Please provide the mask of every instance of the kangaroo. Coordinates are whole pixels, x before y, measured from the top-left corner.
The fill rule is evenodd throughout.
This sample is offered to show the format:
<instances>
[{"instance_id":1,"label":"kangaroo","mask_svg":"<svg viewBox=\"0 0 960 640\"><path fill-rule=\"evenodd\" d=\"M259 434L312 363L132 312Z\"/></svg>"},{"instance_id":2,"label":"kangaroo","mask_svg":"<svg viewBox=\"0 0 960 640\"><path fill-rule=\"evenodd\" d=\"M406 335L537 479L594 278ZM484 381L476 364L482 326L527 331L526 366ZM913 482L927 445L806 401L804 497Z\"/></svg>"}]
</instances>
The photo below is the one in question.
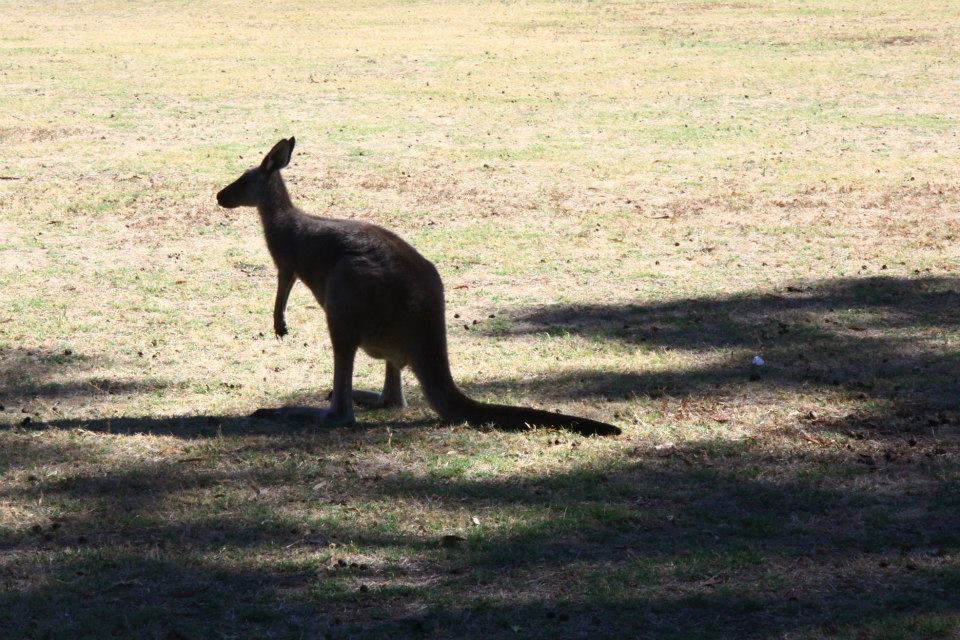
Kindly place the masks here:
<instances>
[{"instance_id":1,"label":"kangaroo","mask_svg":"<svg viewBox=\"0 0 960 640\"><path fill-rule=\"evenodd\" d=\"M299 279L308 287L325 312L334 356L333 388L328 408L292 406L256 410L251 416L270 419L306 419L331 427L355 424L354 403L377 407L404 407L405 402L401 384L401 371L408 365L418 379L427 400L445 423L467 423L476 427L491 424L503 430L518 430L537 426L562 428L586 435L618 435L622 431L613 425L578 417L527 408L477 402L464 394L455 383L450 370L446 337L444 288L435 266L392 231L365 222L315 217L294 207L280 171L289 164L296 141L293 137L280 140L256 167L251 168L217 194L217 203L224 208L257 207L269 251L278 271L277 288L273 314L274 332L280 340L287 332L284 313L293 284ZM353 365L358 348L375 358L387 361L382 394L352 390Z\"/></svg>"}]
</instances>

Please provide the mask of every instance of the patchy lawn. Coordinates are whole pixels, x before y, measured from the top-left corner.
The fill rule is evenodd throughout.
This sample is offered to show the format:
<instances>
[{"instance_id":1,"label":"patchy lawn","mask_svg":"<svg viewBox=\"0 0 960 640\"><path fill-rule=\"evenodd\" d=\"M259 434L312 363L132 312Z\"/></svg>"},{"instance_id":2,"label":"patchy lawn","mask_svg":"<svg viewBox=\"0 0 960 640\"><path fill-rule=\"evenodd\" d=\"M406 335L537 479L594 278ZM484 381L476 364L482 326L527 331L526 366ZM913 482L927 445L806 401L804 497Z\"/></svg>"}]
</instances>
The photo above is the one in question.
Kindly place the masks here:
<instances>
[{"instance_id":1,"label":"patchy lawn","mask_svg":"<svg viewBox=\"0 0 960 640\"><path fill-rule=\"evenodd\" d=\"M960 632L960 66L960 8L943 1L492 3L151 2L25 3L0 0L0 421L0 636L15 638L362 638L366 637L955 638ZM625 435L604 441L544 430L518 434L438 425L409 373L407 410L364 412L356 429L327 430L244 418L260 405L325 401L333 371L322 313L303 287L294 288L284 343L270 335L274 275L253 210L218 210L212 195L284 135L299 142L287 176L295 201L317 214L365 219L397 230L436 263L447 285L450 346L455 376L474 397L553 408L616 423ZM383 365L360 356L355 384L375 389Z\"/></svg>"}]
</instances>

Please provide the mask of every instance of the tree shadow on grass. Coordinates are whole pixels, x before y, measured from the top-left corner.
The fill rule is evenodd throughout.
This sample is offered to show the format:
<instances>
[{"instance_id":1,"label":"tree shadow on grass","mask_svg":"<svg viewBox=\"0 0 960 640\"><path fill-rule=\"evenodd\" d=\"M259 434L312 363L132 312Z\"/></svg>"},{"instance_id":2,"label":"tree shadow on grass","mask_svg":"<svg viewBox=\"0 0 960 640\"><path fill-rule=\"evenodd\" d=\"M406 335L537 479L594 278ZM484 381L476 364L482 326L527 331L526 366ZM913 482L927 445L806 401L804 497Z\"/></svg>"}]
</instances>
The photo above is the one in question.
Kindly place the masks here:
<instances>
[{"instance_id":1,"label":"tree shadow on grass","mask_svg":"<svg viewBox=\"0 0 960 640\"><path fill-rule=\"evenodd\" d=\"M155 380L123 380L105 376L89 375L77 380L78 375L105 364L98 358L76 353L71 349L55 350L9 348L0 350L0 403L8 412L18 408L25 416L31 413L31 403L40 402L85 399L96 397L133 395L165 388L168 384ZM71 379L59 381L50 380L64 377Z\"/></svg>"},{"instance_id":2,"label":"tree shadow on grass","mask_svg":"<svg viewBox=\"0 0 960 640\"><path fill-rule=\"evenodd\" d=\"M874 410L848 417L846 428L868 427L872 423L913 421L955 420L960 407L960 351L956 347L960 326L960 277L872 277L829 280L787 288L781 292L684 299L660 304L555 305L516 314L508 328L490 332L500 336L539 334L580 336L593 340L623 344L625 348L665 349L680 354L701 354L705 364L671 370L602 371L581 369L524 380L499 380L470 387L478 393L518 392L551 400L561 399L755 396L766 392L839 393L876 405ZM767 364L758 368L750 366L753 355L762 355Z\"/></svg>"},{"instance_id":3,"label":"tree shadow on grass","mask_svg":"<svg viewBox=\"0 0 960 640\"><path fill-rule=\"evenodd\" d=\"M403 464L366 469L390 437L385 425L321 433L309 426L280 425L231 416L65 420L20 430L12 448L0 451L0 468L16 467L0 490L0 506L43 503L52 519L0 531L0 625L12 638L63 637L211 638L218 637L451 637L848 638L949 637L960 628L960 455L955 397L950 394L958 360L943 338L956 329L956 279L832 281L776 295L689 300L667 305L555 308L520 317L515 332L576 333L593 339L684 350L762 352L770 363L757 384L770 390L847 387L881 407L856 418L858 426L898 435L881 441L819 439L817 447L794 448L753 441L704 440L666 449L623 445L602 456L582 455L578 438L548 436L559 458L541 474L485 476L484 462L467 456L439 472ZM558 397L578 388L582 398L609 394L611 386L634 395L708 396L742 390L748 371L733 363L658 375L585 371L529 383L529 389ZM124 435L135 448L138 434L177 435L196 449L156 459L131 454L129 463L109 462L88 432ZM28 464L55 466L49 474L26 477ZM505 380L491 391L527 383ZM421 429L402 433L414 445ZM59 437L33 438L39 429Z\"/></svg>"},{"instance_id":4,"label":"tree shadow on grass","mask_svg":"<svg viewBox=\"0 0 960 640\"><path fill-rule=\"evenodd\" d=\"M580 462L575 438L554 445L570 454L561 471L511 477L447 476L396 471L379 476L330 470L358 443L326 434L321 438L293 437L296 447L280 446L272 453L223 444L187 458L143 461L107 472L92 464L63 471L0 494L0 501L40 499L63 507L58 518L39 527L4 532L0 560L0 628L17 630L13 637L297 637L331 633L335 637L654 637L888 637L922 625L951 634L960 619L960 466L953 443L933 455L922 447L909 456L867 465L847 450L789 451L753 443L707 440L672 449L629 449ZM442 530L418 529L392 519L397 509L406 515L430 511ZM461 534L462 541L444 545L444 532ZM479 526L464 524L463 514L477 514Z\"/></svg>"}]
</instances>

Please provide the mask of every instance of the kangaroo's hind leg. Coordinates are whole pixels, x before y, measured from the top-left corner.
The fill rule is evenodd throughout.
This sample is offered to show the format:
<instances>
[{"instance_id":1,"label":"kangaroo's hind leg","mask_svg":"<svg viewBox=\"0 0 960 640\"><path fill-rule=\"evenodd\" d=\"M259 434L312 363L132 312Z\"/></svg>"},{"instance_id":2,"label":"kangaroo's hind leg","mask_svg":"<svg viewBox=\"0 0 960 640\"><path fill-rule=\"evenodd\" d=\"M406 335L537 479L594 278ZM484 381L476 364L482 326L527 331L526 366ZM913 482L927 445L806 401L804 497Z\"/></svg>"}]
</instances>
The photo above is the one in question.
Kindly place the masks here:
<instances>
[{"instance_id":1,"label":"kangaroo's hind leg","mask_svg":"<svg viewBox=\"0 0 960 640\"><path fill-rule=\"evenodd\" d=\"M330 406L326 408L303 406L287 406L278 408L258 409L250 417L278 420L289 420L310 422L325 427L336 427L353 425L355 421L352 393L352 379L354 363L357 347L354 343L334 338L334 387L330 397Z\"/></svg>"},{"instance_id":2,"label":"kangaroo's hind leg","mask_svg":"<svg viewBox=\"0 0 960 640\"><path fill-rule=\"evenodd\" d=\"M383 408L402 408L406 406L401 380L401 368L388 361L385 368L385 379L382 393L380 395L380 406Z\"/></svg>"},{"instance_id":3,"label":"kangaroo's hind leg","mask_svg":"<svg viewBox=\"0 0 960 640\"><path fill-rule=\"evenodd\" d=\"M382 393L362 390L352 390L353 399L356 404L365 408L374 409L382 409L405 408L406 404L401 381L401 368L388 361L386 367L384 384ZM327 398L332 398L332 391Z\"/></svg>"}]
</instances>

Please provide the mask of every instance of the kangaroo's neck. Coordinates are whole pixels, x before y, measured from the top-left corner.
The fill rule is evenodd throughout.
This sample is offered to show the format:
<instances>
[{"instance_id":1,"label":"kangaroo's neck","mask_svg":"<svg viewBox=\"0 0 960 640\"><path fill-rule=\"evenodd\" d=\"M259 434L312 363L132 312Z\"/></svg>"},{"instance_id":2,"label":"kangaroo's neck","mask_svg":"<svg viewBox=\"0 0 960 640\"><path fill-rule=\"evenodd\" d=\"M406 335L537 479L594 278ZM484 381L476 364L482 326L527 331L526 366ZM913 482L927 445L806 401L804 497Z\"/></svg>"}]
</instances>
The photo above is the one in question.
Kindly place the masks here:
<instances>
[{"instance_id":1,"label":"kangaroo's neck","mask_svg":"<svg viewBox=\"0 0 960 640\"><path fill-rule=\"evenodd\" d=\"M270 176L267 183L266 191L257 208L265 226L271 226L289 218L295 217L296 213L284 181L279 171L275 171Z\"/></svg>"}]
</instances>

